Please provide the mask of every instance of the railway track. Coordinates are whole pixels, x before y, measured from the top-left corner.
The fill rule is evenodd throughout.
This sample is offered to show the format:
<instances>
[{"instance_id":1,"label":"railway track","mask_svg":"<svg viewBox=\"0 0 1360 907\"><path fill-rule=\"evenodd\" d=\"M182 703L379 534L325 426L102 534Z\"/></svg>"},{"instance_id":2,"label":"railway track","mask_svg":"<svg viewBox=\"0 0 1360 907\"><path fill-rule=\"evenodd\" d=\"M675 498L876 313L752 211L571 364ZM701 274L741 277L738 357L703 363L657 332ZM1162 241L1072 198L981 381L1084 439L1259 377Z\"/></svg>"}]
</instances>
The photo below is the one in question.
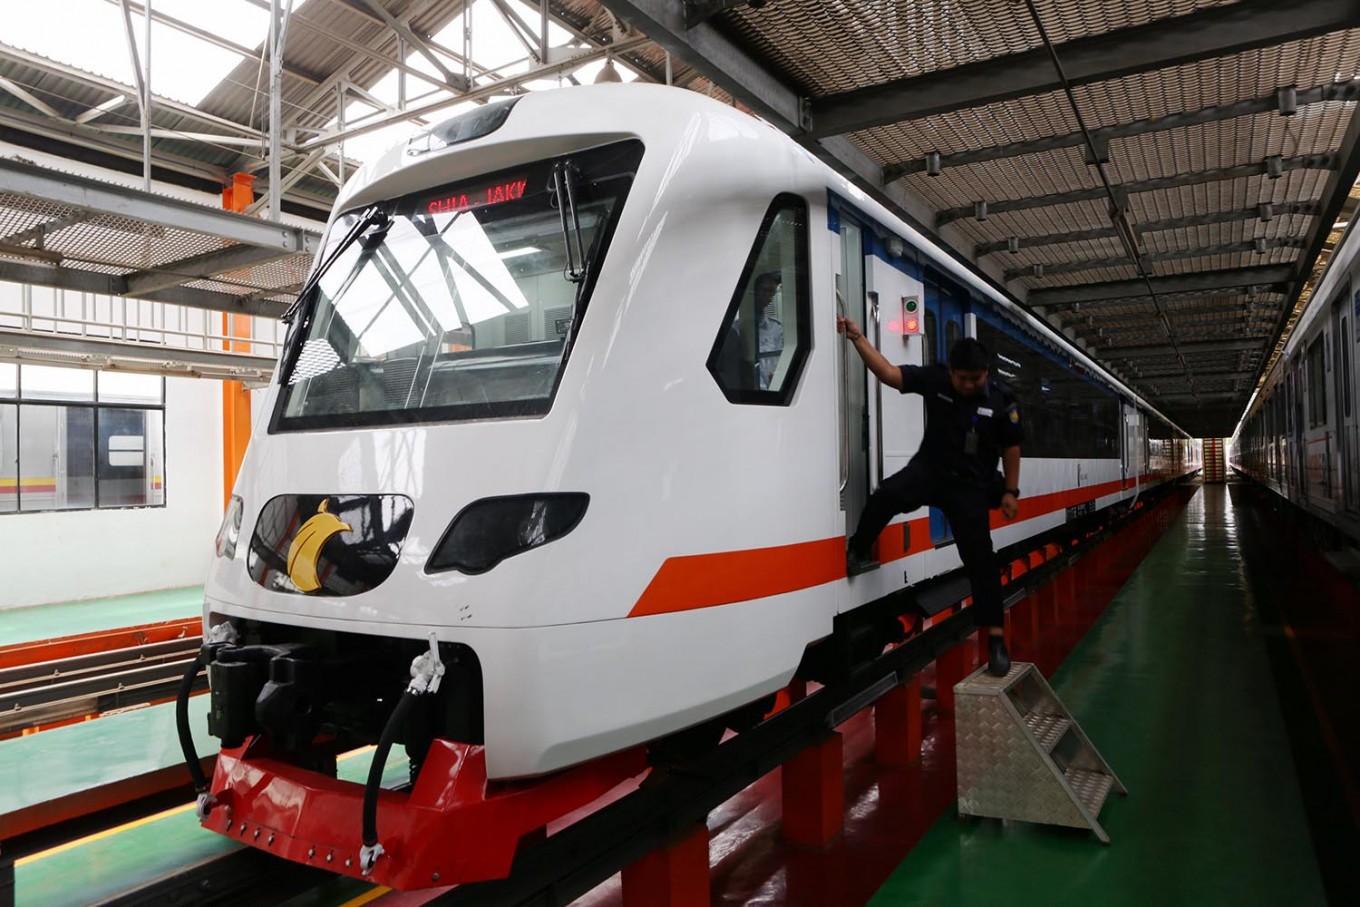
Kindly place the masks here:
<instances>
[{"instance_id":1,"label":"railway track","mask_svg":"<svg viewBox=\"0 0 1360 907\"><path fill-rule=\"evenodd\" d=\"M148 643L104 652L76 655L0 669L0 739L32 729L117 710L171 699L183 674L201 646L201 636L188 636L172 640ZM196 689L207 689L206 675L200 675Z\"/></svg>"}]
</instances>

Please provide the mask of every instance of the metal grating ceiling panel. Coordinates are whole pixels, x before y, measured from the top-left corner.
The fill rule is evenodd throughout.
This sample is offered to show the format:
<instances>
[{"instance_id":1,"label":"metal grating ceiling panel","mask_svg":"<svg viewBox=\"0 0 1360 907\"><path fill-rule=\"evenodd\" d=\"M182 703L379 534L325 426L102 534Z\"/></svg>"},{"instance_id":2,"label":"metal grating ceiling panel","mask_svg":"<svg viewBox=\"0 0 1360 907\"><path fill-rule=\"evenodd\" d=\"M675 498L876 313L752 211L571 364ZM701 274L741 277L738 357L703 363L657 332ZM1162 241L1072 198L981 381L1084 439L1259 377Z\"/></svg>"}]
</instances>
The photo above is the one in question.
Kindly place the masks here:
<instances>
[{"instance_id":1,"label":"metal grating ceiling panel","mask_svg":"<svg viewBox=\"0 0 1360 907\"><path fill-rule=\"evenodd\" d=\"M1360 68L1360 30L1350 30L1121 78L1099 83L1078 86L1073 90L1090 129L1154 118L1269 96L1282 86L1292 84L1302 89L1354 78Z\"/></svg>"},{"instance_id":2,"label":"metal grating ceiling panel","mask_svg":"<svg viewBox=\"0 0 1360 907\"><path fill-rule=\"evenodd\" d=\"M1326 102L1304 108L1295 117L1282 117L1274 113L1263 113L1225 121L1197 124L1170 131L1150 133L1111 141L1110 155L1121 180L1143 180L1261 161L1268 156L1278 154L1288 157L1327 152L1337 147L1354 111L1354 102Z\"/></svg>"},{"instance_id":3,"label":"metal grating ceiling panel","mask_svg":"<svg viewBox=\"0 0 1360 907\"><path fill-rule=\"evenodd\" d=\"M1016 211L991 212L987 221L980 223L970 218L954 222L958 226L966 225L977 230L976 239L982 241L1004 239L1010 236L1024 237L1060 233L1081 229L1094 229L1108 226L1106 207L1099 199Z\"/></svg>"},{"instance_id":4,"label":"metal grating ceiling panel","mask_svg":"<svg viewBox=\"0 0 1360 907\"><path fill-rule=\"evenodd\" d=\"M786 0L756 9L737 7L723 17L723 26L771 68L814 97L895 79L947 69L1041 46L1041 39L1022 4L997 4L986 0L921 0L907 5L889 0L833 0ZM1038 0L1036 5L1053 41L1060 43L1230 3L1213 0L1131 0L1118 4L1073 0Z\"/></svg>"},{"instance_id":5,"label":"metal grating ceiling panel","mask_svg":"<svg viewBox=\"0 0 1360 907\"><path fill-rule=\"evenodd\" d=\"M1263 175L1229 180L1223 180L1149 192L1134 193L1129 196L1129 207L1135 223L1144 223L1215 211L1230 211L1270 202L1310 201L1319 199L1329 171L1317 170L1290 170L1274 181Z\"/></svg>"},{"instance_id":6,"label":"metal grating ceiling panel","mask_svg":"<svg viewBox=\"0 0 1360 907\"><path fill-rule=\"evenodd\" d=\"M1079 148L1065 148L1039 154L948 168L935 178L923 173L911 175L906 182L938 207L949 208L972 204L974 200L983 199L993 202L1099 187L1099 178L1084 161Z\"/></svg>"},{"instance_id":7,"label":"metal grating ceiling panel","mask_svg":"<svg viewBox=\"0 0 1360 907\"><path fill-rule=\"evenodd\" d=\"M849 137L872 154L874 149L883 149L881 163L892 163L919 158L931 150L947 154L1076 132L1079 126L1062 92L1050 92L918 119L909 122L855 132Z\"/></svg>"}]
</instances>

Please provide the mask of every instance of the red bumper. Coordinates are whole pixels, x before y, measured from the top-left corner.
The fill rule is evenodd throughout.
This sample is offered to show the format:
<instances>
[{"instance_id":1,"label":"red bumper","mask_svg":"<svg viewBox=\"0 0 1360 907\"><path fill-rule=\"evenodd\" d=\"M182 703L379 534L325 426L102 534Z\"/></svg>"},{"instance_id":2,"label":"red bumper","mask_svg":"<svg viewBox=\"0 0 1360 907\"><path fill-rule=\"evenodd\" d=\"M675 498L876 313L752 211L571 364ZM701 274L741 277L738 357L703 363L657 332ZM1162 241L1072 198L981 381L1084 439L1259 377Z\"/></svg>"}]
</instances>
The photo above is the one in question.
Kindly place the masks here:
<instances>
[{"instance_id":1,"label":"red bumper","mask_svg":"<svg viewBox=\"0 0 1360 907\"><path fill-rule=\"evenodd\" d=\"M369 877L360 872L362 785L330 778L266 756L247 755L253 741L219 754L211 788L218 803L203 824L207 828L286 859L404 890L506 878L522 836L587 805L646 768L645 753L639 748L612 755L545 778L521 782L488 782L483 748L436 739L410 792L380 792L377 825L383 851Z\"/></svg>"}]
</instances>

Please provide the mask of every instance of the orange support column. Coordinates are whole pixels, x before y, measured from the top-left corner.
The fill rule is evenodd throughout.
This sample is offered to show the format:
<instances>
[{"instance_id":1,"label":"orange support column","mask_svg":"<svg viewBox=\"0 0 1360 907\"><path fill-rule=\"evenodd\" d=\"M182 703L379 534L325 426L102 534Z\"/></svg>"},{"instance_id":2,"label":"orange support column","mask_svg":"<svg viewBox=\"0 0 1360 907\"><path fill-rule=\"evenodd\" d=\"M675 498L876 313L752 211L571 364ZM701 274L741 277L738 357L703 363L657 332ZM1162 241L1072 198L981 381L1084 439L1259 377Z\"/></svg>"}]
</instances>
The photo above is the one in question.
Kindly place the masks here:
<instances>
[{"instance_id":1,"label":"orange support column","mask_svg":"<svg viewBox=\"0 0 1360 907\"><path fill-rule=\"evenodd\" d=\"M968 639L961 643L952 647L940 655L936 661L936 691L937 711L943 715L953 715L955 702L954 686L966 676L970 667L972 646Z\"/></svg>"},{"instance_id":2,"label":"orange support column","mask_svg":"<svg viewBox=\"0 0 1360 907\"><path fill-rule=\"evenodd\" d=\"M783 764L781 771L781 781L784 839L794 845L817 848L825 846L839 834L843 826L844 814L843 750L841 734L833 732L824 739L808 747Z\"/></svg>"},{"instance_id":3,"label":"orange support column","mask_svg":"<svg viewBox=\"0 0 1360 907\"><path fill-rule=\"evenodd\" d=\"M654 850L623 869L622 874L623 907L710 907L709 834L707 827L700 825L684 838Z\"/></svg>"},{"instance_id":4,"label":"orange support column","mask_svg":"<svg viewBox=\"0 0 1360 907\"><path fill-rule=\"evenodd\" d=\"M921 704L921 679L915 675L910 681L895 688L878 700L874 707L875 737L875 760L879 765L903 767L913 764L921 755L923 724Z\"/></svg>"},{"instance_id":5,"label":"orange support column","mask_svg":"<svg viewBox=\"0 0 1360 907\"><path fill-rule=\"evenodd\" d=\"M223 393L223 461L224 507L229 500L249 442L251 431L251 412L249 392L240 381L223 381L222 385ZM228 339L224 341L224 349L237 352L251 352L252 321L250 316L223 313L223 333ZM242 214L253 200L253 175L237 172L231 185L222 190L222 208Z\"/></svg>"}]
</instances>

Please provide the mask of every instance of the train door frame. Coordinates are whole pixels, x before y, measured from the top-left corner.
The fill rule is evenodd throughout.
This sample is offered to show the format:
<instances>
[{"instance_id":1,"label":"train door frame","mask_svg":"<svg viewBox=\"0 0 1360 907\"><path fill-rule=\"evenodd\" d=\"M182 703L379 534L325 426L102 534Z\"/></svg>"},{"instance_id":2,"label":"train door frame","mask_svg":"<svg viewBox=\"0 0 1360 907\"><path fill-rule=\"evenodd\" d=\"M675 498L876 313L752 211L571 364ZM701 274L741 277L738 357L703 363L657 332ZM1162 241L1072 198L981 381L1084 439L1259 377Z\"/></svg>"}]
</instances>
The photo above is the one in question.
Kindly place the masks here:
<instances>
[{"instance_id":1,"label":"train door frame","mask_svg":"<svg viewBox=\"0 0 1360 907\"><path fill-rule=\"evenodd\" d=\"M1356 503L1357 481L1357 439L1355 434L1356 408L1352 400L1354 390L1353 324L1355 315L1351 303L1351 289L1348 283L1333 301L1331 309L1333 340L1333 381L1335 405L1336 445L1337 469L1340 482L1339 495L1341 506L1347 510L1355 509Z\"/></svg>"},{"instance_id":2,"label":"train door frame","mask_svg":"<svg viewBox=\"0 0 1360 907\"><path fill-rule=\"evenodd\" d=\"M856 529L872 488L875 456L870 427L879 411L878 400L882 389L870 394L867 370L849 344L841 340L841 372L838 376L842 441L840 505L845 515L846 542ZM839 267L834 269L837 305L842 314L862 326L878 348L879 339L876 311L871 324L864 239L865 227L838 211Z\"/></svg>"},{"instance_id":3,"label":"train door frame","mask_svg":"<svg viewBox=\"0 0 1360 907\"><path fill-rule=\"evenodd\" d=\"M935 345L932 361L947 364L949 350L957 340L967 336L971 317L968 294L943 275L928 269L923 282L924 308L928 316L933 316L933 340ZM929 527L932 544L937 548L953 544L952 528L941 510L929 506ZM975 321L971 333L976 334Z\"/></svg>"}]
</instances>

